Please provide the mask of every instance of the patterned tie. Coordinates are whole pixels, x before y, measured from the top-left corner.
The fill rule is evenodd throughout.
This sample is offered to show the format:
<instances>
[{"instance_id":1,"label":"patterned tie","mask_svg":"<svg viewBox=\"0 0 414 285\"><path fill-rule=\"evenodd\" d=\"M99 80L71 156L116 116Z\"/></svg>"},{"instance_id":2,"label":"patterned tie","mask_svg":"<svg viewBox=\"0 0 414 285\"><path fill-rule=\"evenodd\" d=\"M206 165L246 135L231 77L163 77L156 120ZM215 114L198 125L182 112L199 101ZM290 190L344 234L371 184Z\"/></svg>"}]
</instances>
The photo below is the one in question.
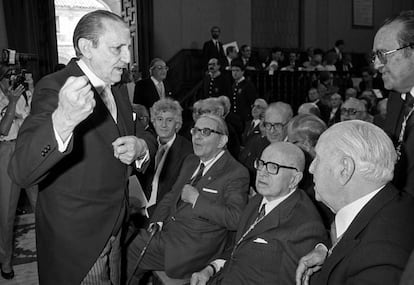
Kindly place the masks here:
<instances>
[{"instance_id":1,"label":"patterned tie","mask_svg":"<svg viewBox=\"0 0 414 285\"><path fill-rule=\"evenodd\" d=\"M113 94L112 94L110 85L106 85L104 89L101 93L101 96L102 100L106 106L115 122L117 122L117 110Z\"/></svg>"},{"instance_id":2,"label":"patterned tie","mask_svg":"<svg viewBox=\"0 0 414 285\"><path fill-rule=\"evenodd\" d=\"M205 167L204 163L201 163L198 171L195 176L191 179L189 184L192 186L195 186L201 178L203 176L203 172Z\"/></svg>"},{"instance_id":3,"label":"patterned tie","mask_svg":"<svg viewBox=\"0 0 414 285\"><path fill-rule=\"evenodd\" d=\"M255 220L254 221L242 236L237 242L234 247L232 252L231 255L233 255L235 250L237 247L244 239L254 228L264 217L266 213L265 214L265 209L266 203L264 203L261 207Z\"/></svg>"},{"instance_id":4,"label":"patterned tie","mask_svg":"<svg viewBox=\"0 0 414 285\"><path fill-rule=\"evenodd\" d=\"M404 115L407 116L413 107L414 105L414 98L410 93L406 93L406 99L404 103L405 106L404 111Z\"/></svg>"}]
</instances>

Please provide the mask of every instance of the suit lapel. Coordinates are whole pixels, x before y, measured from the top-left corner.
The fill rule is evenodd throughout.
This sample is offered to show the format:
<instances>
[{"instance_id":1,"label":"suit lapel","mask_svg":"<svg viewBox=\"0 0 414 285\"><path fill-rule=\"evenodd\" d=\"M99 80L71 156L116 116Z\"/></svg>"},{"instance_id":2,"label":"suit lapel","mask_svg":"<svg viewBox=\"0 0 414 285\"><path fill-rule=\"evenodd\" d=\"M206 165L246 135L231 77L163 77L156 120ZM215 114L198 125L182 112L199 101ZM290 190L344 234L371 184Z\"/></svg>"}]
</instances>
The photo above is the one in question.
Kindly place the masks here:
<instances>
[{"instance_id":1,"label":"suit lapel","mask_svg":"<svg viewBox=\"0 0 414 285\"><path fill-rule=\"evenodd\" d=\"M389 184L387 184L384 188L371 199L362 209L355 218L349 227L345 232L341 240L340 240L330 256L326 260L318 278L320 278L327 281L331 271L350 251L360 243L359 237L370 222L382 208L398 195L398 191Z\"/></svg>"},{"instance_id":2,"label":"suit lapel","mask_svg":"<svg viewBox=\"0 0 414 285\"><path fill-rule=\"evenodd\" d=\"M293 193L285 200L278 205L269 213L265 216L261 222L260 222L246 235L245 240L256 236L264 232L277 227L287 219L289 218L293 209L300 197L299 191L302 190L298 189Z\"/></svg>"},{"instance_id":3,"label":"suit lapel","mask_svg":"<svg viewBox=\"0 0 414 285\"><path fill-rule=\"evenodd\" d=\"M385 129L388 133L398 135L398 129L400 128L399 124L400 122L399 118L402 113L404 107L404 103L402 99L401 98L401 94L393 92L389 97L389 100L387 108L389 111L387 113L384 130ZM398 139L397 137L394 139Z\"/></svg>"},{"instance_id":4,"label":"suit lapel","mask_svg":"<svg viewBox=\"0 0 414 285\"><path fill-rule=\"evenodd\" d=\"M224 166L225 166L229 158L229 154L226 150L225 152L212 166L202 177L197 184L196 187L199 191L203 188L204 188L212 181L214 181L217 176L221 176L224 170Z\"/></svg>"}]
</instances>

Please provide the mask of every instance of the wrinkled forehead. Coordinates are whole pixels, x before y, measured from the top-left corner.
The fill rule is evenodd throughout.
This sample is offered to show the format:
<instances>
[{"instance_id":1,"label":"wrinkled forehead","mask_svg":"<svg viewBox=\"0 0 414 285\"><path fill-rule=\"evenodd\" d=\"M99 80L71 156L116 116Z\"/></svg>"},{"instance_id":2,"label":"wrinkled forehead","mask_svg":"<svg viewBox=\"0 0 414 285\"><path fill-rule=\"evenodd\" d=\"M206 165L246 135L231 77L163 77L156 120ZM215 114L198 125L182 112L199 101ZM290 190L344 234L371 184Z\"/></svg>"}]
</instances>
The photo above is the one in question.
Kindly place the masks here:
<instances>
[{"instance_id":1,"label":"wrinkled forehead","mask_svg":"<svg viewBox=\"0 0 414 285\"><path fill-rule=\"evenodd\" d=\"M218 125L218 123L214 120L210 118L206 117L200 117L196 122L195 126L202 129L203 128L209 128L215 130L217 129Z\"/></svg>"}]
</instances>

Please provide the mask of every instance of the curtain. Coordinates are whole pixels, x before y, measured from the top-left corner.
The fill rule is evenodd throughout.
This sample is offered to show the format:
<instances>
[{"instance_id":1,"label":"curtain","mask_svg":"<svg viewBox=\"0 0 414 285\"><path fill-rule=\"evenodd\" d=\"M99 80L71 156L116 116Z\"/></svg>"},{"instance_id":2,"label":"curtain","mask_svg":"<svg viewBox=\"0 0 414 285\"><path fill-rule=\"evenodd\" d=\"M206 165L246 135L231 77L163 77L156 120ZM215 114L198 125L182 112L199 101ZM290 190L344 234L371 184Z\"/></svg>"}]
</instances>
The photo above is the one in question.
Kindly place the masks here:
<instances>
[{"instance_id":1,"label":"curtain","mask_svg":"<svg viewBox=\"0 0 414 285\"><path fill-rule=\"evenodd\" d=\"M154 41L153 32L153 1L143 0L136 0L137 16L137 23L138 45L138 58L140 70L142 73L143 78L148 77L149 75L149 66L150 62L153 57L153 39Z\"/></svg>"},{"instance_id":2,"label":"curtain","mask_svg":"<svg viewBox=\"0 0 414 285\"><path fill-rule=\"evenodd\" d=\"M36 60L32 61L23 62L22 67L26 68L33 73L33 77L35 82L46 74L51 73L58 62L56 33L54 0L3 0L6 29L9 48L13 49L20 53L26 53L35 55Z\"/></svg>"}]
</instances>

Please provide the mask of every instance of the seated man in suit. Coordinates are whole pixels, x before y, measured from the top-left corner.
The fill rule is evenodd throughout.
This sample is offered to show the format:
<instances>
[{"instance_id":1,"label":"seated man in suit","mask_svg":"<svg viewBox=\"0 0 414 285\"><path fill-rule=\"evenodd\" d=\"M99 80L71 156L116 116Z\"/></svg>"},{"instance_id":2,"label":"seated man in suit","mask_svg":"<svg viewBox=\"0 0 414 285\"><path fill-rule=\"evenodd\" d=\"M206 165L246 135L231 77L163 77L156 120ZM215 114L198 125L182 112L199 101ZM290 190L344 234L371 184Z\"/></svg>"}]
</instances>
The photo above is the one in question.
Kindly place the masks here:
<instances>
[{"instance_id":1,"label":"seated man in suit","mask_svg":"<svg viewBox=\"0 0 414 285\"><path fill-rule=\"evenodd\" d=\"M137 282L144 272L152 270L164 270L169 277L176 278L190 277L191 273L202 269L207 262L218 257L223 251L228 240L239 224L241 214L247 202L248 183L249 179L247 170L232 157L225 148L228 138L227 126L222 118L211 114L203 114L196 122L195 126L191 129L194 154L187 157L182 166L176 181L171 190L158 205L152 217L149 231L142 230L130 245L127 251L127 275L129 280L132 275L132 280ZM135 272L138 257L151 235L150 231L158 227L154 225L160 225L161 230L154 235L139 266Z\"/></svg>"},{"instance_id":2,"label":"seated man in suit","mask_svg":"<svg viewBox=\"0 0 414 285\"><path fill-rule=\"evenodd\" d=\"M167 74L169 68L163 60L159 58L155 58L151 61L149 70L150 74L150 77L136 82L133 101L135 103L144 105L149 110L155 102L166 97L171 97L172 93L165 81Z\"/></svg>"},{"instance_id":3,"label":"seated man in suit","mask_svg":"<svg viewBox=\"0 0 414 285\"><path fill-rule=\"evenodd\" d=\"M254 161L259 158L262 152L270 143L284 141L287 135L287 125L289 121L293 116L293 112L291 107L289 104L282 102L274 102L269 105L264 114L264 118L262 124L262 136L258 136L250 139L240 153L239 160L250 172L250 185L255 186L255 180L256 170L254 167Z\"/></svg>"},{"instance_id":4,"label":"seated man in suit","mask_svg":"<svg viewBox=\"0 0 414 285\"><path fill-rule=\"evenodd\" d=\"M210 284L289 284L293 283L297 263L301 255L311 249L322 239L327 238L325 230L318 212L307 195L297 187L302 178L305 164L305 158L303 152L295 145L285 142L276 142L268 146L263 152L260 159L256 159L255 166L257 170L256 187L259 194L253 197L244 211L237 232L234 247L221 256L222 259L214 260L201 271L193 274L191 282L192 285L204 285L211 277Z\"/></svg>"},{"instance_id":5,"label":"seated man in suit","mask_svg":"<svg viewBox=\"0 0 414 285\"><path fill-rule=\"evenodd\" d=\"M251 114L253 119L250 121L248 121L243 132L242 137L242 145L244 146L248 140L255 136L259 136L261 135L259 125L264 116L265 110L266 110L268 106L267 102L263 99L261 98L257 98L251 108Z\"/></svg>"},{"instance_id":6,"label":"seated man in suit","mask_svg":"<svg viewBox=\"0 0 414 285\"><path fill-rule=\"evenodd\" d=\"M182 124L182 109L179 103L169 98L165 98L155 102L151 110L151 119L157 135L158 147L155 157L154 166L154 170L149 176L148 182L144 187L144 191L148 199L147 211L150 216L155 209L155 205L163 198L165 194L169 192L177 177L182 164L186 157L193 152L191 143L183 137L177 134Z\"/></svg>"},{"instance_id":7,"label":"seated man in suit","mask_svg":"<svg viewBox=\"0 0 414 285\"><path fill-rule=\"evenodd\" d=\"M322 134L316 146L316 156L310 167L310 172L314 175L316 199L327 205L336 215L331 228L331 245L329 250L325 245L319 244L307 255L300 259L296 275L297 284L313 284L398 284L404 267L414 246L414 199L408 194L398 190L389 182L393 179L394 166L397 156L392 142L383 130L372 124L358 120L352 120L335 124Z\"/></svg>"}]
</instances>

